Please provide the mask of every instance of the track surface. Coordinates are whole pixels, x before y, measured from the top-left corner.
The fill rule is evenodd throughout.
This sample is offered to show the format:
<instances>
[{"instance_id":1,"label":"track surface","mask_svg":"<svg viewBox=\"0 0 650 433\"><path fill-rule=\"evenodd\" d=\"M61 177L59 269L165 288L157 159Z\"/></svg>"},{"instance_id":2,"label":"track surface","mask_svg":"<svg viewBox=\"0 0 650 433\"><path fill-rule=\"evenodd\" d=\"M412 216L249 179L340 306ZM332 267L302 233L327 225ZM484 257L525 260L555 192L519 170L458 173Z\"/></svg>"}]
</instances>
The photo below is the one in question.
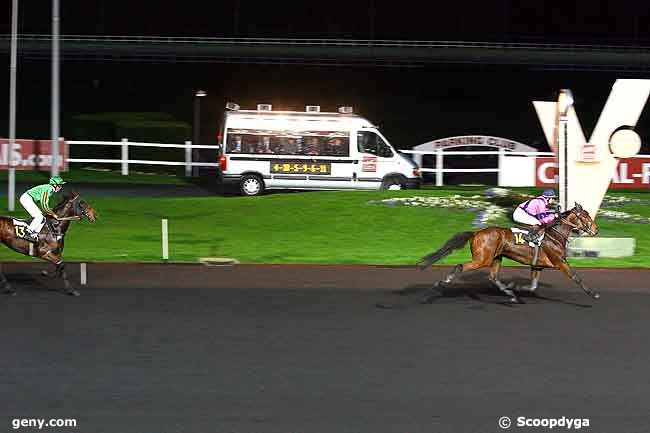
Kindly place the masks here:
<instances>
[{"instance_id":1,"label":"track surface","mask_svg":"<svg viewBox=\"0 0 650 433\"><path fill-rule=\"evenodd\" d=\"M581 270L586 282L600 289L603 298L594 302L555 271L543 274L540 294L549 299L527 298L527 304L512 307L479 276L459 281L432 305L419 305L422 293L398 294L420 290L447 270L439 268L422 272L396 267L264 266L209 267L173 265L88 265L89 284L76 299L45 290L55 284L37 275L41 264L7 264L4 271L20 291L17 296L0 298L0 431L12 431L12 418L77 418L77 427L43 429L48 432L164 433L169 432L497 432L499 417L589 418L591 427L579 429L588 432L647 432L650 417L648 380L650 295L650 271ZM504 274L520 279L526 275L522 269L506 269ZM550 431L512 426L508 431ZM70 264L70 274L78 282L78 268Z\"/></svg>"}]
</instances>

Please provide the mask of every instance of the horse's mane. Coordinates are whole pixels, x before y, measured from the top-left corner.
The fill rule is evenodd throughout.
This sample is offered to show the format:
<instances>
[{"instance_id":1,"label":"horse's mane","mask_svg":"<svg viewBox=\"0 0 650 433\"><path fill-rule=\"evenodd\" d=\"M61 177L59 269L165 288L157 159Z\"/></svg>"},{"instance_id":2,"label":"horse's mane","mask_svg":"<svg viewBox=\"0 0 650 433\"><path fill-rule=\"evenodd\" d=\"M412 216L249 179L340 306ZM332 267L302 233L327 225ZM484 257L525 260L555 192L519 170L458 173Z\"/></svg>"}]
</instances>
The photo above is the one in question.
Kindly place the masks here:
<instances>
[{"instance_id":1,"label":"horse's mane","mask_svg":"<svg viewBox=\"0 0 650 433\"><path fill-rule=\"evenodd\" d=\"M52 209L55 212L59 210L72 199L76 196L75 195L71 193L67 192L62 195L62 198L60 202L55 205Z\"/></svg>"}]
</instances>

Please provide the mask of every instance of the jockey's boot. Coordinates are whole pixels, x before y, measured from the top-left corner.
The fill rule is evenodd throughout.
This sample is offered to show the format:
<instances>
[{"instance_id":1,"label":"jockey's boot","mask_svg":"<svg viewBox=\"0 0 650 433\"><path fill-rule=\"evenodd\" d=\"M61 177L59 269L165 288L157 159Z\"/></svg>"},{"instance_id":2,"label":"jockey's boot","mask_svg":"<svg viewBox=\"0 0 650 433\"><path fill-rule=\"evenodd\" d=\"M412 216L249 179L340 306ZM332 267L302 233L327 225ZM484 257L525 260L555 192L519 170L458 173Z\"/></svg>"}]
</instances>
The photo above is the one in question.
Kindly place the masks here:
<instances>
[{"instance_id":1,"label":"jockey's boot","mask_svg":"<svg viewBox=\"0 0 650 433\"><path fill-rule=\"evenodd\" d=\"M542 226L533 226L529 231L528 233L524 235L524 239L529 242L536 243L539 241L540 237L543 232Z\"/></svg>"},{"instance_id":2,"label":"jockey's boot","mask_svg":"<svg viewBox=\"0 0 650 433\"><path fill-rule=\"evenodd\" d=\"M30 242L34 243L38 243L38 233L33 232L29 230L26 230L24 235L24 239Z\"/></svg>"}]
</instances>

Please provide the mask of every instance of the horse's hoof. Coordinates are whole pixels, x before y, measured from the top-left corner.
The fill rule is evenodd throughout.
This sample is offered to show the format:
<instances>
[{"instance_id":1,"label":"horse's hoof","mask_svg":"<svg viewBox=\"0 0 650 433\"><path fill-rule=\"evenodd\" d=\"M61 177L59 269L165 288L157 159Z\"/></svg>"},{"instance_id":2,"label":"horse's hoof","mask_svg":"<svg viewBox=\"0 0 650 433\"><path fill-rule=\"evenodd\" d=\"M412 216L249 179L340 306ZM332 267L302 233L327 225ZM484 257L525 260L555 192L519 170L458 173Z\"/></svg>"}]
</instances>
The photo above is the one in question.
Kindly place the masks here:
<instances>
[{"instance_id":1,"label":"horse's hoof","mask_svg":"<svg viewBox=\"0 0 650 433\"><path fill-rule=\"evenodd\" d=\"M65 292L65 294L69 295L70 296L80 296L80 292L79 292L76 290L72 289Z\"/></svg>"},{"instance_id":2,"label":"horse's hoof","mask_svg":"<svg viewBox=\"0 0 650 433\"><path fill-rule=\"evenodd\" d=\"M508 289L512 289L516 287L516 284L513 282L508 282L510 283L506 283L505 286Z\"/></svg>"},{"instance_id":3,"label":"horse's hoof","mask_svg":"<svg viewBox=\"0 0 650 433\"><path fill-rule=\"evenodd\" d=\"M510 299L510 303L515 304L524 304L525 302L520 299L521 298L515 297L511 297Z\"/></svg>"},{"instance_id":4,"label":"horse's hoof","mask_svg":"<svg viewBox=\"0 0 650 433\"><path fill-rule=\"evenodd\" d=\"M46 277L49 276L49 272L45 270L42 270L41 273L41 275Z\"/></svg>"},{"instance_id":5,"label":"horse's hoof","mask_svg":"<svg viewBox=\"0 0 650 433\"><path fill-rule=\"evenodd\" d=\"M11 288L6 288L2 293L9 296L15 296L17 293L15 289Z\"/></svg>"},{"instance_id":6,"label":"horse's hoof","mask_svg":"<svg viewBox=\"0 0 650 433\"><path fill-rule=\"evenodd\" d=\"M600 298L600 294L598 293L593 293L592 295L593 299L598 299Z\"/></svg>"}]
</instances>

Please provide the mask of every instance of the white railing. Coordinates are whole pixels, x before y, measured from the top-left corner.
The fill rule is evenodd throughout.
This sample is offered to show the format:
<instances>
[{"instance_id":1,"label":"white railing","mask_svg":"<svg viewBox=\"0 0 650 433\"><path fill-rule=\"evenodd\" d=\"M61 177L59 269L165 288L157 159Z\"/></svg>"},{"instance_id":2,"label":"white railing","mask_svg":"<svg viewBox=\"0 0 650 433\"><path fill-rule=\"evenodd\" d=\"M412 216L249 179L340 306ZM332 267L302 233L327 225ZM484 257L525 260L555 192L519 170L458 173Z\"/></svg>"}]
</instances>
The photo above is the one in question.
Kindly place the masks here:
<instances>
[{"instance_id":1,"label":"white railing","mask_svg":"<svg viewBox=\"0 0 650 433\"><path fill-rule=\"evenodd\" d=\"M400 152L414 155L414 159L418 164L422 173L436 173L436 186L443 186L443 173L498 173L499 180L498 184L503 186L502 178L505 171L509 169L506 165L506 158L512 156L527 157L531 158L542 157L551 157L555 155L551 152L525 152L509 151L502 149L491 151L453 151L441 149L429 151L400 150ZM497 168L488 168L474 169L464 168L458 169L444 168L444 155L470 155L474 156L485 155L499 155ZM422 155L435 155L435 168L430 168L422 167Z\"/></svg>"},{"instance_id":2,"label":"white railing","mask_svg":"<svg viewBox=\"0 0 650 433\"><path fill-rule=\"evenodd\" d=\"M192 176L192 167L218 167L219 163L194 162L192 159L192 149L219 149L218 145L193 145L191 141L187 141L183 144L174 144L152 143L130 142L126 137L117 142L109 141L65 141L69 145L86 145L109 146L121 146L121 159L100 159L78 158L67 158L67 163L94 163L117 164L121 164L121 175L129 175L129 164L154 165L181 166L185 166L185 176ZM129 147L181 148L185 150L185 157L183 162L175 161L139 160L129 159Z\"/></svg>"}]
</instances>

